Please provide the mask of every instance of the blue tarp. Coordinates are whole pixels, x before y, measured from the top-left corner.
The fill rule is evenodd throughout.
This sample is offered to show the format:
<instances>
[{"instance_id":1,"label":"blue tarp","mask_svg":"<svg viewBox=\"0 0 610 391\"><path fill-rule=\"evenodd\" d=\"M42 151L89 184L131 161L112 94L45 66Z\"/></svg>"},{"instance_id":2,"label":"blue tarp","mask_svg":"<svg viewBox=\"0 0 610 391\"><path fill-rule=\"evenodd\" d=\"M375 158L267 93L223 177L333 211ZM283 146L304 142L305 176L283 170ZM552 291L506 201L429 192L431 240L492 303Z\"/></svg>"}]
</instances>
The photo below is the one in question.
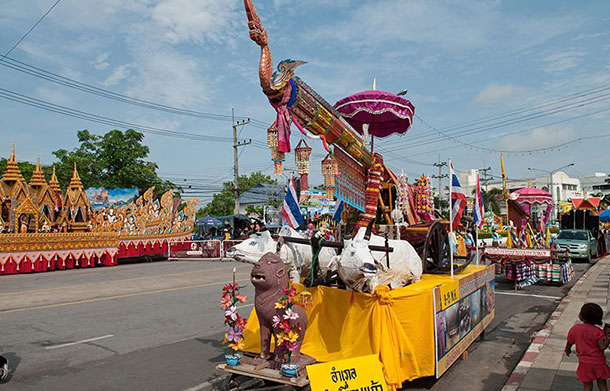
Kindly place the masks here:
<instances>
[{"instance_id":1,"label":"blue tarp","mask_svg":"<svg viewBox=\"0 0 610 391\"><path fill-rule=\"evenodd\" d=\"M605 210L599 214L599 218L600 222L610 222L610 209L607 209Z\"/></svg>"}]
</instances>

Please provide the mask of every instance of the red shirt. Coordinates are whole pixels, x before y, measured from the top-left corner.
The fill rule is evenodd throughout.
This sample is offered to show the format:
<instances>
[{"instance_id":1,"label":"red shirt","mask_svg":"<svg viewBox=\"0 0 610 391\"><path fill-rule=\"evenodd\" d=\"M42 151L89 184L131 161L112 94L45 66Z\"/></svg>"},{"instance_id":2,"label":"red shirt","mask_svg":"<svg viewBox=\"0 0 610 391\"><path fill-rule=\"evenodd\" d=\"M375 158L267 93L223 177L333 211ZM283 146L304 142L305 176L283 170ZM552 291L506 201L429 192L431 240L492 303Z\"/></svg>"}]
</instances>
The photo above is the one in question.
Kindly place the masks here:
<instances>
[{"instance_id":1,"label":"red shirt","mask_svg":"<svg viewBox=\"0 0 610 391\"><path fill-rule=\"evenodd\" d=\"M579 363L598 364L602 364L606 362L606 359L603 350L599 348L598 341L604 338L604 333L599 327L588 324L576 324L568 331L567 341L572 344L576 344L576 351L579 359Z\"/></svg>"}]
</instances>

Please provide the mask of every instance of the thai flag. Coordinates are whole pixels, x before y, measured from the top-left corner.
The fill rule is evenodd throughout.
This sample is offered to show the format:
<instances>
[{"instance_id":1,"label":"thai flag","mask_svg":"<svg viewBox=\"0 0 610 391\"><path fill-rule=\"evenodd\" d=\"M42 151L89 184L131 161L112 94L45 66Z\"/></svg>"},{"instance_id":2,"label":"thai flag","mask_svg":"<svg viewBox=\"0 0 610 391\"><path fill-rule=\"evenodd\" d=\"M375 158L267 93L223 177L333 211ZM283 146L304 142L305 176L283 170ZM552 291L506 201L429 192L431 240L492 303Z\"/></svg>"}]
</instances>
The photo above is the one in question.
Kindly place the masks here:
<instances>
[{"instance_id":1,"label":"thai flag","mask_svg":"<svg viewBox=\"0 0 610 391\"><path fill-rule=\"evenodd\" d=\"M525 229L523 229L521 233L521 243L523 248L527 248L527 241Z\"/></svg>"},{"instance_id":2,"label":"thai flag","mask_svg":"<svg viewBox=\"0 0 610 391\"><path fill-rule=\"evenodd\" d=\"M474 209L473 224L480 229L485 223L484 218L484 214L485 214L483 201L480 186L480 182L478 172L477 174L477 180L475 196Z\"/></svg>"},{"instance_id":3,"label":"thai flag","mask_svg":"<svg viewBox=\"0 0 610 391\"><path fill-rule=\"evenodd\" d=\"M298 204L298 200L294 183L294 179L291 177L287 192L283 203L282 212L284 220L288 222L290 226L294 229L302 225L304 221Z\"/></svg>"},{"instance_id":4,"label":"thai flag","mask_svg":"<svg viewBox=\"0 0 610 391\"><path fill-rule=\"evenodd\" d=\"M451 193L451 214L453 222L453 229L456 229L460 223L461 217L464 210L467 204L467 199L465 194L454 171L452 163L450 163Z\"/></svg>"}]
</instances>

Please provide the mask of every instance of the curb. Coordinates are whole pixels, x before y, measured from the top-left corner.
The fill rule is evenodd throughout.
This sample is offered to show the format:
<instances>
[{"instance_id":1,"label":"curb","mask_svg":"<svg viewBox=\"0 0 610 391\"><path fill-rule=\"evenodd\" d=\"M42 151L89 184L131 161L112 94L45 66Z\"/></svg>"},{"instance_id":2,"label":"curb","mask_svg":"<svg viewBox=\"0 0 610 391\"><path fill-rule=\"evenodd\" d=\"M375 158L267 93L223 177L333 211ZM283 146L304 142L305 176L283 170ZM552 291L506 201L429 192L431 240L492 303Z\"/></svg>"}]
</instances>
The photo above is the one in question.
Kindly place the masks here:
<instances>
[{"instance_id":1,"label":"curb","mask_svg":"<svg viewBox=\"0 0 610 391\"><path fill-rule=\"evenodd\" d=\"M532 341L522 357L511 373L507 381L501 391L517 391L521 385L530 368L531 368L541 349L553 330L554 326L567 307L571 299L576 291L598 266L599 262L604 258L600 258L593 267L589 268L574 284L566 296L562 299L545 324L542 329L534 333Z\"/></svg>"}]
</instances>

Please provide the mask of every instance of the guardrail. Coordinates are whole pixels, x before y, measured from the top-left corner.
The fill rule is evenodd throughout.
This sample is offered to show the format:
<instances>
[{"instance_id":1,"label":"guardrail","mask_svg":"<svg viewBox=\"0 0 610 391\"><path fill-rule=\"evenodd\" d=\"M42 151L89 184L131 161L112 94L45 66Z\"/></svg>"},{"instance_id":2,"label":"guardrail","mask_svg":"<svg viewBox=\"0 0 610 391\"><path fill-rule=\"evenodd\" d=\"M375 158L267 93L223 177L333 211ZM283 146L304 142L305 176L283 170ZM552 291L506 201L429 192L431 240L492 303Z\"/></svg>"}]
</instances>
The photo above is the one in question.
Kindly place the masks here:
<instances>
[{"instance_id":1,"label":"guardrail","mask_svg":"<svg viewBox=\"0 0 610 391\"><path fill-rule=\"evenodd\" d=\"M170 243L168 251L168 260L222 260L223 258L227 258L226 251L231 247L241 242L241 240L184 240Z\"/></svg>"}]
</instances>

